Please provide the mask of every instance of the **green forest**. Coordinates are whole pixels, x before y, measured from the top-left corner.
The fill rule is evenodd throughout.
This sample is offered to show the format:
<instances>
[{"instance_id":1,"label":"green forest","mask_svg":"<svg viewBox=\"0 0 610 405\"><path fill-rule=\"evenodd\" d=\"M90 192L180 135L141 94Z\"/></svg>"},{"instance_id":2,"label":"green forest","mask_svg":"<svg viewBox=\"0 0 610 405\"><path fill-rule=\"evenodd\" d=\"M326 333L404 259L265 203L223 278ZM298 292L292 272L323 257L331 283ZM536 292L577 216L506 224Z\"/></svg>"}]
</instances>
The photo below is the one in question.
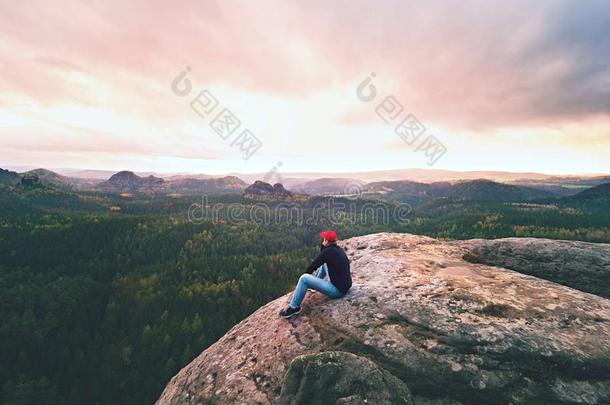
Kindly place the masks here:
<instances>
[{"instance_id":1,"label":"green forest","mask_svg":"<svg viewBox=\"0 0 610 405\"><path fill-rule=\"evenodd\" d=\"M341 209L331 215L316 213L315 207L329 203L327 198L313 197L300 203L308 220L299 222L286 218L264 223L242 214L238 219L225 208L236 203L246 210L259 203L236 194L211 198L209 204L222 204L217 216L194 221L188 214L197 199L190 197L140 195L127 199L111 194L63 192L46 187L31 188L0 188L0 314L3 321L0 327L0 397L3 404L152 404L174 374L241 320L266 303L290 291L318 249L320 229L335 227L342 238L383 231L408 232L452 239L526 236L610 242L610 216L607 201L590 205L577 201L555 204L549 202L513 203L453 200L437 200L416 208L400 219L386 213L396 209L395 201L376 202L374 210L363 210L366 200L340 200L356 210ZM280 203L266 200L265 205L271 208Z\"/></svg>"}]
</instances>

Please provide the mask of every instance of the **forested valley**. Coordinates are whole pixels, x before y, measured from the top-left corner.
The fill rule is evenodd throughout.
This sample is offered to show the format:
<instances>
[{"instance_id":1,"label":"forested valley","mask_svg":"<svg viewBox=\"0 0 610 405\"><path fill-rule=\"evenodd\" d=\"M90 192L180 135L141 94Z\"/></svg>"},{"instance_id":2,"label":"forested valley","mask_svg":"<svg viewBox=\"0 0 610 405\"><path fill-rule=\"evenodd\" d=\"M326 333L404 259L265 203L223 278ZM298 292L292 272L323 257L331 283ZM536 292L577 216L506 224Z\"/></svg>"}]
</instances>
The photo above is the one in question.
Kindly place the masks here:
<instances>
[{"instance_id":1,"label":"forested valley","mask_svg":"<svg viewBox=\"0 0 610 405\"><path fill-rule=\"evenodd\" d=\"M526 236L610 242L610 217L607 200L584 201L492 202L442 199L428 202L399 217L392 215L397 206L393 201L374 202L371 210L362 208L371 201L343 199L344 206L355 206L356 210L340 209L330 215L314 215L316 204L328 204L329 197L312 197L297 203L309 220L282 219L261 221L245 216L235 219L223 208L218 216L194 221L189 212L198 199L185 196L138 195L125 198L112 194L66 192L43 186L32 187L0 187L0 315L3 321L0 327L0 392L3 404L151 404L172 376L239 321L269 301L289 292L318 250L318 231L333 226L342 238L384 231L408 232L450 239ZM211 197L208 204L239 204L245 211L262 203L236 194ZM280 203L267 200L264 206L273 208Z\"/></svg>"}]
</instances>

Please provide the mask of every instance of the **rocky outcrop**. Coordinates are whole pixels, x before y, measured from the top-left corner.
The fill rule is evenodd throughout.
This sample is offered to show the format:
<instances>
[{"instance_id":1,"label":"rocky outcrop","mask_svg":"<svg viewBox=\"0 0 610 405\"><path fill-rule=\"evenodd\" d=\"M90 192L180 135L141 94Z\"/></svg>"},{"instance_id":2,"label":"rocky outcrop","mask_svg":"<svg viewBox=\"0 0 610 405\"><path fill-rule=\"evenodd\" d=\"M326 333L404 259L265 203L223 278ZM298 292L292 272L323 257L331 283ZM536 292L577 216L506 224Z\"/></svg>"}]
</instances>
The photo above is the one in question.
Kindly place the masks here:
<instances>
[{"instance_id":1,"label":"rocky outcrop","mask_svg":"<svg viewBox=\"0 0 610 405\"><path fill-rule=\"evenodd\" d=\"M279 401L282 404L318 404L322 403L341 404L364 404L368 402L379 405L386 404L412 404L411 395L407 385L399 379L367 358L346 352L332 351L295 357L286 374Z\"/></svg>"},{"instance_id":2,"label":"rocky outcrop","mask_svg":"<svg viewBox=\"0 0 610 405\"><path fill-rule=\"evenodd\" d=\"M246 198L262 199L288 199L293 196L293 193L285 189L283 185L279 183L272 185L263 181L257 180L251 185L246 188L243 193Z\"/></svg>"},{"instance_id":3,"label":"rocky outcrop","mask_svg":"<svg viewBox=\"0 0 610 405\"><path fill-rule=\"evenodd\" d=\"M34 187L39 186L41 185L39 177L35 174L26 174L20 179L20 184L25 187Z\"/></svg>"},{"instance_id":4,"label":"rocky outcrop","mask_svg":"<svg viewBox=\"0 0 610 405\"><path fill-rule=\"evenodd\" d=\"M375 404L394 403L439 404L610 404L610 301L601 297L473 259L479 257L492 261L490 255L480 254L487 241L446 242L416 235L384 233L353 238L342 242L352 261L353 287L344 298L331 299L319 293L308 293L301 314L286 321L277 314L288 302L290 294L268 303L236 326L171 379L157 404L261 404L292 403ZM505 241L515 249L521 244L531 244L526 240L512 239ZM585 243L582 248L595 258L600 252ZM544 261L556 261L559 267L564 257L549 255ZM376 387L369 386L363 375L370 375ZM551 240L546 250L551 253L554 248ZM603 264L597 265L599 271L607 271ZM610 247L602 244L601 249L606 252Z\"/></svg>"}]
</instances>

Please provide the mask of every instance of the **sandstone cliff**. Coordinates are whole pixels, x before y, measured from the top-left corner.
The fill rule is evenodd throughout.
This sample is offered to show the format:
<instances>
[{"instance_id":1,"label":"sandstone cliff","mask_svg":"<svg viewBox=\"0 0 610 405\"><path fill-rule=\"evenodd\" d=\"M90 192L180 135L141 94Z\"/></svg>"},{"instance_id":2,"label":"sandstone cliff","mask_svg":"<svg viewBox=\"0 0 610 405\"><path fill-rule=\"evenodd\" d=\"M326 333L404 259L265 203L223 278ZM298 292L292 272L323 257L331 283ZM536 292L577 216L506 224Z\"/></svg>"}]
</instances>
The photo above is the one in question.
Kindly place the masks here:
<instances>
[{"instance_id":1,"label":"sandstone cliff","mask_svg":"<svg viewBox=\"0 0 610 405\"><path fill-rule=\"evenodd\" d=\"M515 270L536 260L531 240L514 238L493 242L479 240L446 242L420 236L385 233L354 238L342 242L352 260L353 288L344 298L332 300L318 293L308 293L301 314L289 320L278 318L278 311L288 303L290 294L268 303L236 326L169 381L157 404L316 404L413 404L610 404L610 301L601 297L493 265L511 265ZM610 245L594 245L575 242L545 241L545 269L561 269L572 248L589 271L608 274ZM529 253L516 260L508 260L510 250Z\"/></svg>"}]
</instances>

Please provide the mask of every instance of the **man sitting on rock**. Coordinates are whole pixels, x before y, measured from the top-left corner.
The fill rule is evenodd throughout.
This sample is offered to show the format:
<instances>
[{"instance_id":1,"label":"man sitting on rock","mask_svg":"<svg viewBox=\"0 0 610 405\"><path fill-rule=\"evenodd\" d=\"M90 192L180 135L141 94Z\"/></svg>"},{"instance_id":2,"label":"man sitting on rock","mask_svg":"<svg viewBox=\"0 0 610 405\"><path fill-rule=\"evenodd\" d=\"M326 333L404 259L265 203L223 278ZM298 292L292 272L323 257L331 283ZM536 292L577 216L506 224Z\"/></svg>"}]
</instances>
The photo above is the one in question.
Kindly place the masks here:
<instances>
[{"instance_id":1,"label":"man sitting on rock","mask_svg":"<svg viewBox=\"0 0 610 405\"><path fill-rule=\"evenodd\" d=\"M301 304L308 289L319 291L332 298L338 298L344 296L348 291L352 284L349 259L343 249L337 245L337 234L333 229L319 233L323 240L320 253L307 268L306 273L302 274L298 282L289 306L280 312L280 316L287 318L297 314L301 311ZM318 268L316 277L311 274ZM330 282L324 279L327 274L329 276Z\"/></svg>"}]
</instances>

